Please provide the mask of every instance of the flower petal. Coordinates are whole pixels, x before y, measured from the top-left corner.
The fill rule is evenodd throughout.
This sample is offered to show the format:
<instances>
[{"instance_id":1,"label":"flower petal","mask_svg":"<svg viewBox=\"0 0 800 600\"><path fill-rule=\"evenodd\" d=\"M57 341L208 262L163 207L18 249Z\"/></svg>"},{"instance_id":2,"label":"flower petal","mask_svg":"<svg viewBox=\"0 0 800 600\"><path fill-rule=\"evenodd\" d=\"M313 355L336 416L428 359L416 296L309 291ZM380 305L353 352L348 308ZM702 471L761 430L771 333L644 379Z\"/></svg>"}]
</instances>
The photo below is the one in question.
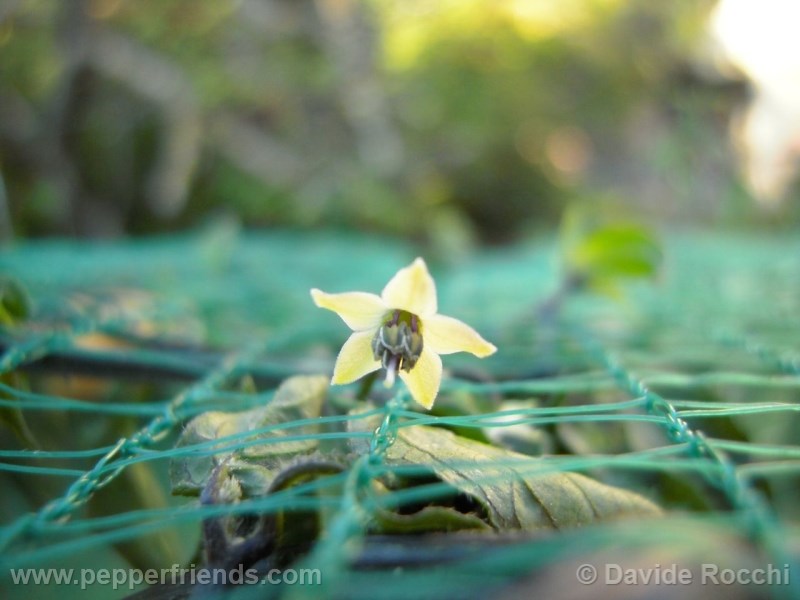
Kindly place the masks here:
<instances>
[{"instance_id":1,"label":"flower petal","mask_svg":"<svg viewBox=\"0 0 800 600\"><path fill-rule=\"evenodd\" d=\"M497 349L494 345L482 338L474 329L457 319L437 314L427 318L422 322L424 346L439 354L448 354L462 351L471 353L482 358L493 354Z\"/></svg>"},{"instance_id":2,"label":"flower petal","mask_svg":"<svg viewBox=\"0 0 800 600\"><path fill-rule=\"evenodd\" d=\"M362 331L370 329L377 329L387 311L387 307L378 295L361 292L350 292L334 294L329 294L315 288L311 290L311 296L317 306L336 312L353 331Z\"/></svg>"},{"instance_id":3,"label":"flower petal","mask_svg":"<svg viewBox=\"0 0 800 600\"><path fill-rule=\"evenodd\" d=\"M337 358L331 383L340 385L352 382L380 368L381 362L374 359L371 343L374 336L373 330L353 333L343 345Z\"/></svg>"},{"instance_id":4,"label":"flower petal","mask_svg":"<svg viewBox=\"0 0 800 600\"><path fill-rule=\"evenodd\" d=\"M415 366L409 371L400 371L399 376L405 383L415 401L428 410L432 407L439 390L442 376L442 362L438 355L431 350L424 348Z\"/></svg>"},{"instance_id":5,"label":"flower petal","mask_svg":"<svg viewBox=\"0 0 800 600\"><path fill-rule=\"evenodd\" d=\"M383 301L388 308L404 310L422 317L435 314L437 310L437 300L435 284L422 258L417 258L412 264L398 271L383 289L381 296Z\"/></svg>"}]
</instances>

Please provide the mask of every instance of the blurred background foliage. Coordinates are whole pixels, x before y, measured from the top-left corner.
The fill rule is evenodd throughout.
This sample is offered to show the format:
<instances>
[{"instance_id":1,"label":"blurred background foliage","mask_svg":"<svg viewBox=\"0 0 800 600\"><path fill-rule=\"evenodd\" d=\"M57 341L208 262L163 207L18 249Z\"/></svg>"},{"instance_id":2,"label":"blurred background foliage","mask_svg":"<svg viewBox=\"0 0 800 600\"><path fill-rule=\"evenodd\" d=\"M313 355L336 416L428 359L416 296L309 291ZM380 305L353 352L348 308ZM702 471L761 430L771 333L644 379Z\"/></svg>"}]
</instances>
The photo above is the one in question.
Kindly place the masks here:
<instances>
[{"instance_id":1,"label":"blurred background foliage","mask_svg":"<svg viewBox=\"0 0 800 600\"><path fill-rule=\"evenodd\" d=\"M4 239L48 235L107 237L171 231L223 218L248 227L333 228L374 231L431 243L439 251L463 251L478 243L502 243L554 226L566 205L610 198L630 214L670 223L776 227L798 222L797 202L771 203L768 211L754 201L742 182L728 129L748 93L742 73L724 77L715 66L707 28L712 0L403 0L3 0L0 6L0 208Z\"/></svg>"}]
</instances>

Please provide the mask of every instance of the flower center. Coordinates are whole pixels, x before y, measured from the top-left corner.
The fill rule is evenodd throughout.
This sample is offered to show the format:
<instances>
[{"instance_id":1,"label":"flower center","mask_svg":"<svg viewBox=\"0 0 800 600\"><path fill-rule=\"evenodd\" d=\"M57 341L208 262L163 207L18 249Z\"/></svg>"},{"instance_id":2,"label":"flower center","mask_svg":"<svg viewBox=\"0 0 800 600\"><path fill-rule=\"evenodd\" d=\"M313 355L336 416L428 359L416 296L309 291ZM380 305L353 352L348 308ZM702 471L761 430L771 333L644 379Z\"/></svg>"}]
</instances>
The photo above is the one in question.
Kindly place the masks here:
<instances>
[{"instance_id":1,"label":"flower center","mask_svg":"<svg viewBox=\"0 0 800 600\"><path fill-rule=\"evenodd\" d=\"M386 386L391 387L399 370L410 371L416 364L421 354L423 347L423 340L421 332L421 323L417 315L402 310L394 310L387 321L379 328L372 342L374 358L381 361L382 366L386 369Z\"/></svg>"}]
</instances>

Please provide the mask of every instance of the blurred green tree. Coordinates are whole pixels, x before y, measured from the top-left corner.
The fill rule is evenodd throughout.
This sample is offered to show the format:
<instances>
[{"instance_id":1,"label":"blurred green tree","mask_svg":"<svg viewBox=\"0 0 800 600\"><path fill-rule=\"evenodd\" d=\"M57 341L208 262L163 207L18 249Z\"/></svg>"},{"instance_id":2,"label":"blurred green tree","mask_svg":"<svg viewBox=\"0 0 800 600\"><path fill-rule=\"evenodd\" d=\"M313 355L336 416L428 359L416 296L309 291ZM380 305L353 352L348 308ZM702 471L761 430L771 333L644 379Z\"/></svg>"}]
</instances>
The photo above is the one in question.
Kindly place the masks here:
<instances>
[{"instance_id":1,"label":"blurred green tree","mask_svg":"<svg viewBox=\"0 0 800 600\"><path fill-rule=\"evenodd\" d=\"M368 229L435 241L442 250L461 250L474 240L503 241L555 221L565 199L613 182L636 181L640 170L662 178L664 153L644 157L637 146L643 136L657 137L679 152L670 165L691 171L697 157L721 158L675 134L668 121L688 105L701 123L719 116L714 93L692 105L703 85L690 71L691 45L698 37L711 1L656 3L640 0L572 0L561 2L481 0L394 3L381 0L75 0L17 0L0 11L0 167L7 194L7 212L16 235L67 234L104 236L167 230L190 225L225 210L247 225ZM660 125L629 134L650 110Z\"/></svg>"}]
</instances>

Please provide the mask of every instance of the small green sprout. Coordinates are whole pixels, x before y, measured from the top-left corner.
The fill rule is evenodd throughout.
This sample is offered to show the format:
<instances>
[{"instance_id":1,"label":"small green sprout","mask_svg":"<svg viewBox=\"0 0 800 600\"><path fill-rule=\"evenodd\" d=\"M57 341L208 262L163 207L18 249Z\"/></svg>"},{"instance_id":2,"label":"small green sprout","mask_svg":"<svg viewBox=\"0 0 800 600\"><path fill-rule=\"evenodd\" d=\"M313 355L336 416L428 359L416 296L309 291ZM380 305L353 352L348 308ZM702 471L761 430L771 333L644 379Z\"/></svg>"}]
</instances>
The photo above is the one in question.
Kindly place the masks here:
<instances>
[{"instance_id":1,"label":"small green sprout","mask_svg":"<svg viewBox=\"0 0 800 600\"><path fill-rule=\"evenodd\" d=\"M623 298L622 280L653 278L657 274L662 260L662 251L656 236L646 227L610 210L596 207L573 206L565 211L559 233L559 250L562 272L559 288L537 306L537 318L540 323L550 323L559 314L567 300L576 293L588 291L618 300Z\"/></svg>"}]
</instances>

